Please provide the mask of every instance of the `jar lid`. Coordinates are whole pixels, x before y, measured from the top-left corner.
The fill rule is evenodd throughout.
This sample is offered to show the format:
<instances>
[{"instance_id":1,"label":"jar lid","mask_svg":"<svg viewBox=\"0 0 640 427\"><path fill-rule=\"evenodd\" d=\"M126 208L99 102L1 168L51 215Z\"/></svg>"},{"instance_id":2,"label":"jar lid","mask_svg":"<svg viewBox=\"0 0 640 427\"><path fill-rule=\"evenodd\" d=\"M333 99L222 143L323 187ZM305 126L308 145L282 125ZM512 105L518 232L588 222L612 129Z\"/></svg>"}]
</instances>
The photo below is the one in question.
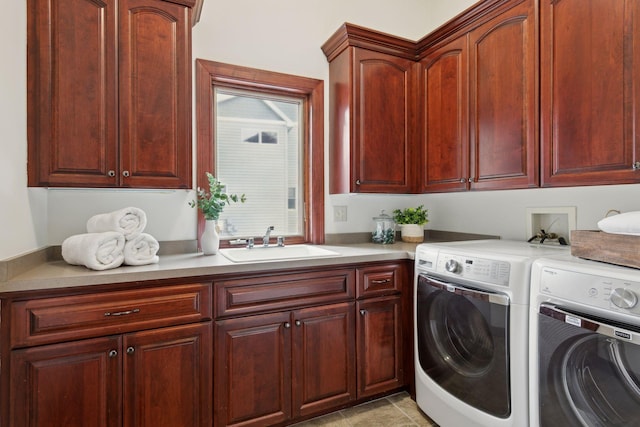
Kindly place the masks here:
<instances>
[{"instance_id":1,"label":"jar lid","mask_svg":"<svg viewBox=\"0 0 640 427\"><path fill-rule=\"evenodd\" d=\"M372 218L375 220L380 220L387 221L392 220L392 217L387 214L384 213L384 210L381 210L381 212L379 216L375 217Z\"/></svg>"}]
</instances>

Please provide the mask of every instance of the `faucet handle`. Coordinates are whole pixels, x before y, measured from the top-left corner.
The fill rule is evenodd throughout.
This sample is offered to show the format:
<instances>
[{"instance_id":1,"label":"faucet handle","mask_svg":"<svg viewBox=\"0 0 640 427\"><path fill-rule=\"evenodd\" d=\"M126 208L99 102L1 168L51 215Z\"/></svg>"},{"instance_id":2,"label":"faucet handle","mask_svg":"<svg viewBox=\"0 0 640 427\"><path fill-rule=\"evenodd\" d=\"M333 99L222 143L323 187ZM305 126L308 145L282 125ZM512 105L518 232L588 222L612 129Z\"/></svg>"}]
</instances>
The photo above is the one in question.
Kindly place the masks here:
<instances>
[{"instance_id":1,"label":"faucet handle","mask_svg":"<svg viewBox=\"0 0 640 427\"><path fill-rule=\"evenodd\" d=\"M279 247L283 247L285 246L284 241L284 236L277 236L277 246Z\"/></svg>"},{"instance_id":2,"label":"faucet handle","mask_svg":"<svg viewBox=\"0 0 640 427\"><path fill-rule=\"evenodd\" d=\"M248 239L246 247L250 249L254 247L254 238L252 237L248 238Z\"/></svg>"}]
</instances>

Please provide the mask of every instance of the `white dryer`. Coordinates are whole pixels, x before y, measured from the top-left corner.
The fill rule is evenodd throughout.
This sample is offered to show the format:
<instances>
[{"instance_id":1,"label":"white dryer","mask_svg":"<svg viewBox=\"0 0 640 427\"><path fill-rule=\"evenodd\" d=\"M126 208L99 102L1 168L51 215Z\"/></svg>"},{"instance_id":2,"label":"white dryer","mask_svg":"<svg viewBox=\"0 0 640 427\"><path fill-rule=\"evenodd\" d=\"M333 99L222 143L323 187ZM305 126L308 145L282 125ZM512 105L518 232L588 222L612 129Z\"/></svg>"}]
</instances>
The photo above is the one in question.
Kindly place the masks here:
<instances>
[{"instance_id":1,"label":"white dryer","mask_svg":"<svg viewBox=\"0 0 640 427\"><path fill-rule=\"evenodd\" d=\"M530 365L531 427L583 427L640 426L640 303L640 270L585 260L567 255L562 257L544 258L535 262L532 271L530 318L531 359Z\"/></svg>"}]
</instances>

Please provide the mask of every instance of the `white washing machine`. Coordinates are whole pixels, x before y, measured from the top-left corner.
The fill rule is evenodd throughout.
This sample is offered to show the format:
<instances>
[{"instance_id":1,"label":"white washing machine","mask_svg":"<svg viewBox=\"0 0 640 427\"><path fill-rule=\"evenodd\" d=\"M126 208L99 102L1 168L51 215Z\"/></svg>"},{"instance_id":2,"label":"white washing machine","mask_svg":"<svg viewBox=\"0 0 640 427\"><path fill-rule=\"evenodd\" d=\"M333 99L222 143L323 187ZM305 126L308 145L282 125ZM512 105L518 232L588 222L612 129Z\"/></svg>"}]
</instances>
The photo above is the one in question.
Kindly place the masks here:
<instances>
[{"instance_id":1,"label":"white washing machine","mask_svg":"<svg viewBox=\"0 0 640 427\"><path fill-rule=\"evenodd\" d=\"M536 258L568 252L565 248L501 240L483 240L419 245L416 250L415 265L414 318L416 400L419 407L442 427L522 427L528 425L528 330L531 264Z\"/></svg>"},{"instance_id":2,"label":"white washing machine","mask_svg":"<svg viewBox=\"0 0 640 427\"><path fill-rule=\"evenodd\" d=\"M535 261L532 269L530 333L532 355L530 365L531 426L556 427L640 426L640 303L640 270L585 260L568 255Z\"/></svg>"}]
</instances>

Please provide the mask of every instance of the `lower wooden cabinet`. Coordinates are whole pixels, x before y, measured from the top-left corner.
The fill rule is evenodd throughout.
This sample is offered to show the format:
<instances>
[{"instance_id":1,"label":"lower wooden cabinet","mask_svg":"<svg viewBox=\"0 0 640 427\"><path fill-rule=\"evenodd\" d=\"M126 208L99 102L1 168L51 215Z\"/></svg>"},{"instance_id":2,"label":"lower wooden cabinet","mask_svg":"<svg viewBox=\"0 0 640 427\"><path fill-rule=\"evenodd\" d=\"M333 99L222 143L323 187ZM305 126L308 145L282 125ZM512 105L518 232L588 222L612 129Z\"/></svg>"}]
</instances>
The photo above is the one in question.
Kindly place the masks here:
<instances>
[{"instance_id":1,"label":"lower wooden cabinet","mask_svg":"<svg viewBox=\"0 0 640 427\"><path fill-rule=\"evenodd\" d=\"M214 425L240 427L286 425L397 390L406 386L404 371L404 338L411 339L411 334L402 334L407 320L403 312L406 294L402 293L407 280L407 269L404 262L366 264L332 270L295 271L272 275L223 278L214 282L216 301L216 319L214 325Z\"/></svg>"},{"instance_id":2,"label":"lower wooden cabinet","mask_svg":"<svg viewBox=\"0 0 640 427\"><path fill-rule=\"evenodd\" d=\"M404 384L402 344L403 346L401 298L398 294L385 297L357 301L357 386L358 398L370 396L402 387Z\"/></svg>"},{"instance_id":3,"label":"lower wooden cabinet","mask_svg":"<svg viewBox=\"0 0 640 427\"><path fill-rule=\"evenodd\" d=\"M197 324L163 328L121 335L39 346L11 351L11 396L9 425L14 427L53 426L87 427L96 426L163 426L170 427L211 425L211 394L212 334L210 321Z\"/></svg>"},{"instance_id":4,"label":"lower wooden cabinet","mask_svg":"<svg viewBox=\"0 0 640 427\"><path fill-rule=\"evenodd\" d=\"M344 404L355 399L355 327L354 302L344 302L278 313L255 315L217 321L215 325L216 356L214 373L214 394L216 399L215 426L266 426L324 411Z\"/></svg>"}]
</instances>

